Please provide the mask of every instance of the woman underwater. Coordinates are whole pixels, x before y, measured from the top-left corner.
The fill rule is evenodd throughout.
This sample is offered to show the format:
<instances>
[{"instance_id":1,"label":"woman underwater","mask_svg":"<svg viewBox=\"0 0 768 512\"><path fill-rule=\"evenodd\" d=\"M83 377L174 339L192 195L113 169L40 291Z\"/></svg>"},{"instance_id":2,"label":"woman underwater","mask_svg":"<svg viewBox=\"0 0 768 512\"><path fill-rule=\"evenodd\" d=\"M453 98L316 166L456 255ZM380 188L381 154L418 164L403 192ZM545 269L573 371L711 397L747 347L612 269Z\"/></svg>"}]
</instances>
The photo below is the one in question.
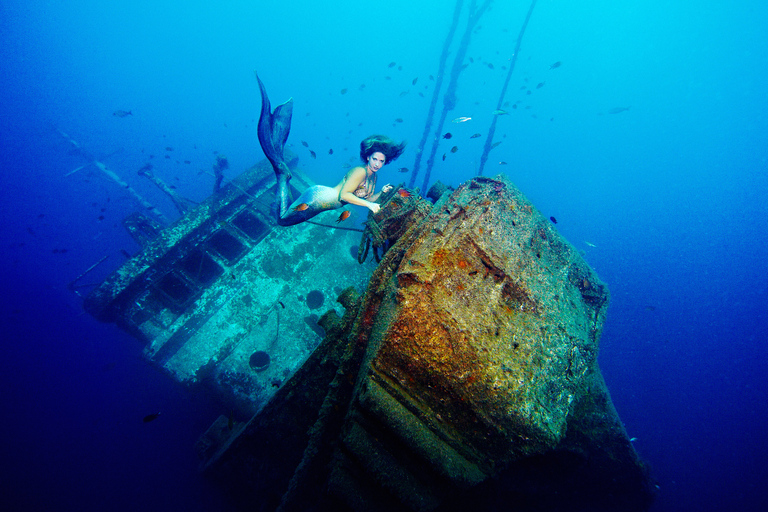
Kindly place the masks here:
<instances>
[{"instance_id":1,"label":"woman underwater","mask_svg":"<svg viewBox=\"0 0 768 512\"><path fill-rule=\"evenodd\" d=\"M258 137L263 150L275 170L278 185L277 198L279 209L277 216L277 224L284 226L294 225L307 220L324 211L340 208L346 204L352 204L366 207L374 213L379 212L380 206L375 202L381 193L386 193L393 188L390 184L384 185L379 193L375 193L376 181L376 174L382 167L398 158L404 152L405 142L398 144L386 136L372 135L362 141L360 147L360 156L365 166L353 167L335 187L316 185L309 187L292 203L288 183L291 177L291 173L283 157L283 150L289 133L293 102L292 98L278 106L272 111L265 87L257 75L262 98L262 108L258 126Z\"/></svg>"}]
</instances>

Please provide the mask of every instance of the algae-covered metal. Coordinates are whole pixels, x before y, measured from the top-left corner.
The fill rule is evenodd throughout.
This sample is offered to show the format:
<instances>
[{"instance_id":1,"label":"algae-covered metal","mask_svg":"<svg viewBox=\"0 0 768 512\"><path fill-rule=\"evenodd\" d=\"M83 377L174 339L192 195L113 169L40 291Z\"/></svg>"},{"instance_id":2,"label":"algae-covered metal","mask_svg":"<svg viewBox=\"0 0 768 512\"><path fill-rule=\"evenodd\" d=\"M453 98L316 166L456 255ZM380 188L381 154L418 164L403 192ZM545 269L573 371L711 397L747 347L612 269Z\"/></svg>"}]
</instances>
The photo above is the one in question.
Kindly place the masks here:
<instances>
[{"instance_id":1,"label":"algae-covered metal","mask_svg":"<svg viewBox=\"0 0 768 512\"><path fill-rule=\"evenodd\" d=\"M144 249L116 271L85 298L85 309L100 321L113 322L145 343L144 354L184 384L204 383L219 393L228 408L235 408L242 415L254 413L301 364L325 334L317 324L317 314L335 306L333 299L348 285L364 287L372 267L357 263L358 232L334 228L339 213L329 212L315 219L326 227L308 223L290 228L276 227L273 210L275 178L269 163L263 162L245 172L165 229L139 214L128 218L126 225ZM292 183L296 197L298 191L313 184L301 170L294 169Z\"/></svg>"}]
</instances>

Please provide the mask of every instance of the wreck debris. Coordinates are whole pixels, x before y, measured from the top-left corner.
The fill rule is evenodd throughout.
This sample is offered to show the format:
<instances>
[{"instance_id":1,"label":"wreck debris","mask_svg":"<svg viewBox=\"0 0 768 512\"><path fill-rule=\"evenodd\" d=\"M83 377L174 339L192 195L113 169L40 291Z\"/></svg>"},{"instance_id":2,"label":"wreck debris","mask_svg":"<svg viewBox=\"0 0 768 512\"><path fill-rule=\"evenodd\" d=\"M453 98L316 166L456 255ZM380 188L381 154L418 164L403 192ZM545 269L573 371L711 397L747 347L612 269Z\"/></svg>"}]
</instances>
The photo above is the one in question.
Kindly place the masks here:
<instances>
[{"instance_id":1,"label":"wreck debris","mask_svg":"<svg viewBox=\"0 0 768 512\"><path fill-rule=\"evenodd\" d=\"M147 163L137 171L138 175L146 178L158 187L163 192L168 196L180 214L184 215L197 204L196 203L181 196L177 193L163 181L152 172L153 164Z\"/></svg>"},{"instance_id":2,"label":"wreck debris","mask_svg":"<svg viewBox=\"0 0 768 512\"><path fill-rule=\"evenodd\" d=\"M85 150L81 145L66 133L56 127L57 132L79 153L91 164L101 171L102 174L117 184L120 188L124 190L145 210L152 213L159 221L165 224L169 223L168 219L163 213L141 196L138 192L107 166ZM86 165L79 167L66 175L68 176L88 166Z\"/></svg>"}]
</instances>

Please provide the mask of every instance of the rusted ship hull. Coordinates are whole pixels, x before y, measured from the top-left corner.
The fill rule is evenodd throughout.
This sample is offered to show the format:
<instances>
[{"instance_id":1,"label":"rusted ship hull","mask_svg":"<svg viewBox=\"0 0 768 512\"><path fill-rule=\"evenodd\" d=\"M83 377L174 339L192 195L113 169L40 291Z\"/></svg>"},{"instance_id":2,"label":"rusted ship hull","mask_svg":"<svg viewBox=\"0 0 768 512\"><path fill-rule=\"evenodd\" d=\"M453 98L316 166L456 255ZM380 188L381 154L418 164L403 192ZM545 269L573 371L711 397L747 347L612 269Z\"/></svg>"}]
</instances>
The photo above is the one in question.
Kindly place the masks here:
<instances>
[{"instance_id":1,"label":"rusted ship hull","mask_svg":"<svg viewBox=\"0 0 768 512\"><path fill-rule=\"evenodd\" d=\"M299 371L280 390L258 415L232 433L220 424L203 437L207 473L223 483L250 510L412 510L485 510L640 511L648 509L654 495L651 478L624 431L597 366L598 345L608 303L608 289L580 256L507 179L473 179L432 204L415 196L395 195L379 212L374 244L391 244L361 297L349 289L339 298L347 310L341 319L332 311L320 319L329 334Z\"/></svg>"}]
</instances>

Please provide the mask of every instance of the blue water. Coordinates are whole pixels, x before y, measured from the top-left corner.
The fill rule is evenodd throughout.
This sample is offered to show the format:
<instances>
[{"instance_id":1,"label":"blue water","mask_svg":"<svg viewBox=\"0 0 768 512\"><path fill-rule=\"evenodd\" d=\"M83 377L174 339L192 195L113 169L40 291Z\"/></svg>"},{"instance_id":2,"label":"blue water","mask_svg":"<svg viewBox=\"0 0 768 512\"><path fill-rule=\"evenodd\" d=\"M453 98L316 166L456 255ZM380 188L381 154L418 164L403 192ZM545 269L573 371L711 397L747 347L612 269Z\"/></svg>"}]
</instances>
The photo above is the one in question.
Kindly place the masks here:
<instances>
[{"instance_id":1,"label":"blue water","mask_svg":"<svg viewBox=\"0 0 768 512\"><path fill-rule=\"evenodd\" d=\"M135 172L147 163L182 195L198 202L210 193L215 150L229 157L228 180L263 157L255 136L260 101L253 70L257 68L275 103L295 98L291 144L308 173L318 182L333 186L356 156L359 140L373 132L411 141L405 156L380 172L379 185L406 180L397 167L413 167L441 52L452 17L453 2L439 0L228 2L135 1L131 2L7 0L0 4L0 263L2 267L0 389L0 500L4 510L228 510L226 499L197 474L193 443L223 410L209 397L191 393L142 359L140 344L112 325L99 324L82 311L81 300L66 285L105 255L109 258L80 283L98 282L138 249L119 222L138 207L122 189L91 166L67 175L86 162L56 130L64 131L170 217L177 217L172 203ZM537 3L524 37L506 99L518 107L500 117L486 175L504 172L584 255L611 289L612 300L601 344L600 365L628 433L658 479L659 495L653 511L768 511L765 424L768 417L768 271L768 94L768 5L763 1L627 0L623 2L544 0ZM474 31L457 87L457 107L447 118L472 117L472 121L444 126L454 138L441 141L431 179L455 185L475 175L484 139L469 136L487 132L528 2L496 1ZM141 418L159 410L162 416L145 425ZM133 114L122 118L111 115L120 108ZM463 17L455 41L465 32Z\"/></svg>"}]
</instances>

